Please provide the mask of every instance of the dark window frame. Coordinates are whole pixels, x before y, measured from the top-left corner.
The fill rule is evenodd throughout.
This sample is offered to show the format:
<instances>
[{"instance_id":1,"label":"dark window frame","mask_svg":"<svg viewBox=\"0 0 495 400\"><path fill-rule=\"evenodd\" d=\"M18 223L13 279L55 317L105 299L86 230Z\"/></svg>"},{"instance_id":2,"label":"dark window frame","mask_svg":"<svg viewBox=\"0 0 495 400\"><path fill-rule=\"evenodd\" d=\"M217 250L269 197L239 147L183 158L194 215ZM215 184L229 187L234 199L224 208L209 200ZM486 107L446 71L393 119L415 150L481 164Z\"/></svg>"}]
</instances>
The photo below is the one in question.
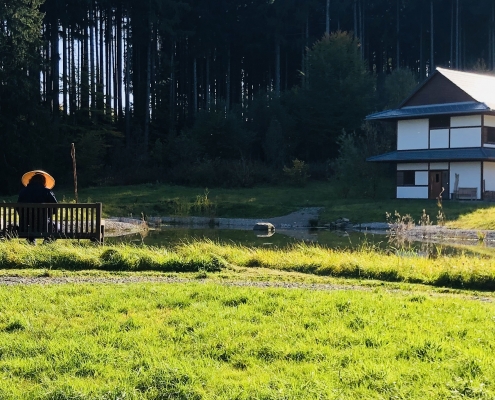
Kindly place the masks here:
<instances>
[{"instance_id":1,"label":"dark window frame","mask_svg":"<svg viewBox=\"0 0 495 400\"><path fill-rule=\"evenodd\" d=\"M450 116L439 115L437 116L433 116L429 118L429 128L430 130L437 129L449 129L450 127Z\"/></svg>"},{"instance_id":2,"label":"dark window frame","mask_svg":"<svg viewBox=\"0 0 495 400\"><path fill-rule=\"evenodd\" d=\"M416 170L401 170L397 172L397 186L416 186L415 177Z\"/></svg>"},{"instance_id":3,"label":"dark window frame","mask_svg":"<svg viewBox=\"0 0 495 400\"><path fill-rule=\"evenodd\" d=\"M490 127L484 126L483 129L483 143L491 144L495 144L495 127Z\"/></svg>"}]
</instances>

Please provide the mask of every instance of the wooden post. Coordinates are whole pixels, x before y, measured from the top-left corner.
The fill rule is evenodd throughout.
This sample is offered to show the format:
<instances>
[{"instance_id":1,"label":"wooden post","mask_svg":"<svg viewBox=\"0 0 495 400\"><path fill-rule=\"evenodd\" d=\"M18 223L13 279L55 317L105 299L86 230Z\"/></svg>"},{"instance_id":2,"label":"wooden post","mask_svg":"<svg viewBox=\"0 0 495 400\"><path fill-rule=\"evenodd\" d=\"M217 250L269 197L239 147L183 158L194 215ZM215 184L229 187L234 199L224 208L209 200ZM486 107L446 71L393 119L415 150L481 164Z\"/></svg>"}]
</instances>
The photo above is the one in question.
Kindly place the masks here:
<instances>
[{"instance_id":1,"label":"wooden post","mask_svg":"<svg viewBox=\"0 0 495 400\"><path fill-rule=\"evenodd\" d=\"M74 186L75 196L75 200L77 204L78 202L77 181L76 161L75 151L75 147L73 142L71 145L71 154L73 165Z\"/></svg>"}]
</instances>

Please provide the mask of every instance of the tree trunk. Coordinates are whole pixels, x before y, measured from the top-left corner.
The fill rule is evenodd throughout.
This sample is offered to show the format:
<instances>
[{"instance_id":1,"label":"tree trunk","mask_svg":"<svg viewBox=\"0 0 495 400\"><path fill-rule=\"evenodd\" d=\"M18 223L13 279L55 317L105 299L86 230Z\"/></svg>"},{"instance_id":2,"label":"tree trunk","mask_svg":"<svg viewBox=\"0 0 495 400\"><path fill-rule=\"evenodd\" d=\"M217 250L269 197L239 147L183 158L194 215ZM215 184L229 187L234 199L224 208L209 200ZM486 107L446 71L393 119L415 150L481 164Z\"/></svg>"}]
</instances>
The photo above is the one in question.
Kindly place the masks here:
<instances>
[{"instance_id":1,"label":"tree trunk","mask_svg":"<svg viewBox=\"0 0 495 400\"><path fill-rule=\"evenodd\" d=\"M425 69L423 43L423 24L422 19L421 17L420 24L420 72L419 74L421 82L424 79L425 75Z\"/></svg>"},{"instance_id":2,"label":"tree trunk","mask_svg":"<svg viewBox=\"0 0 495 400\"><path fill-rule=\"evenodd\" d=\"M170 115L170 120L173 127L176 123L175 108L175 91L176 87L175 76L175 60L176 42L174 39L171 46L170 69L170 95L169 103Z\"/></svg>"},{"instance_id":3,"label":"tree trunk","mask_svg":"<svg viewBox=\"0 0 495 400\"><path fill-rule=\"evenodd\" d=\"M157 102L156 95L156 55L158 51L158 31L156 25L152 31L151 54L151 61L150 59L151 69L150 88L151 94L150 98L151 98L150 110L151 114L151 119L152 123L156 116L156 106Z\"/></svg>"},{"instance_id":4,"label":"tree trunk","mask_svg":"<svg viewBox=\"0 0 495 400\"><path fill-rule=\"evenodd\" d=\"M106 64L106 70L105 77L106 85L105 92L106 114L111 115L111 106L112 108L111 99L111 92L112 58L112 46L111 33L112 15L112 11L111 7L107 7L106 30Z\"/></svg>"},{"instance_id":5,"label":"tree trunk","mask_svg":"<svg viewBox=\"0 0 495 400\"><path fill-rule=\"evenodd\" d=\"M126 47L125 56L126 68L125 75L126 73L125 82L125 125L126 143L126 147L129 151L131 147L131 130L130 121L131 123L130 114L130 67L131 63L130 42L131 44L130 35L130 29L129 16L127 13L126 42Z\"/></svg>"},{"instance_id":6,"label":"tree trunk","mask_svg":"<svg viewBox=\"0 0 495 400\"><path fill-rule=\"evenodd\" d=\"M194 116L197 112L198 108L198 90L197 69L197 59L195 56L193 59L193 114Z\"/></svg>"},{"instance_id":7,"label":"tree trunk","mask_svg":"<svg viewBox=\"0 0 495 400\"><path fill-rule=\"evenodd\" d=\"M491 69L494 70L495 68L495 3L492 3L491 18L491 56L492 54L491 63Z\"/></svg>"},{"instance_id":8,"label":"tree trunk","mask_svg":"<svg viewBox=\"0 0 495 400\"><path fill-rule=\"evenodd\" d=\"M280 56L281 58L280 49L280 42L278 38L279 37L277 37L275 45L275 93L276 97L280 97L281 87L281 75Z\"/></svg>"},{"instance_id":9,"label":"tree trunk","mask_svg":"<svg viewBox=\"0 0 495 400\"><path fill-rule=\"evenodd\" d=\"M104 90L105 86L105 62L104 58L105 50L105 32L104 28L105 18L105 12L103 8L100 8L99 31L100 40L99 51L99 72L98 85L99 97L98 101L99 107L98 107L101 112L104 113L105 103L105 94Z\"/></svg>"},{"instance_id":10,"label":"tree trunk","mask_svg":"<svg viewBox=\"0 0 495 400\"><path fill-rule=\"evenodd\" d=\"M118 112L117 107L118 109L117 86L117 79L118 81L117 72L117 53L116 55L117 50L116 35L113 35L112 40L112 57L113 61L112 66L112 84L113 90L112 95L113 105L112 120L115 122L118 116ZM113 32L113 25L112 30Z\"/></svg>"},{"instance_id":11,"label":"tree trunk","mask_svg":"<svg viewBox=\"0 0 495 400\"><path fill-rule=\"evenodd\" d=\"M144 136L143 141L144 151L145 157L148 153L149 137L149 130L150 114L149 110L150 92L151 67L151 40L148 40L147 47L147 57L146 80L146 85L144 107Z\"/></svg>"},{"instance_id":12,"label":"tree trunk","mask_svg":"<svg viewBox=\"0 0 495 400\"><path fill-rule=\"evenodd\" d=\"M434 21L433 15L434 17L433 4L433 0L430 0L430 14L431 22L430 20L431 26L430 49L431 53L430 58L430 65L429 74L430 76L433 72L435 68L434 57L434 26L433 19Z\"/></svg>"},{"instance_id":13,"label":"tree trunk","mask_svg":"<svg viewBox=\"0 0 495 400\"><path fill-rule=\"evenodd\" d=\"M67 28L64 23L62 26L62 65L63 69L62 74L63 96L63 113L64 119L68 112L68 102L67 104L68 96L68 76L67 72L68 62L67 50L68 42L68 35Z\"/></svg>"},{"instance_id":14,"label":"tree trunk","mask_svg":"<svg viewBox=\"0 0 495 400\"><path fill-rule=\"evenodd\" d=\"M326 0L326 27L325 32L328 36L330 33L330 0Z\"/></svg>"},{"instance_id":15,"label":"tree trunk","mask_svg":"<svg viewBox=\"0 0 495 400\"><path fill-rule=\"evenodd\" d=\"M115 95L117 98L117 103L115 113L116 113L116 117L120 122L122 118L122 78L123 74L122 55L122 4L119 2L117 6L116 23L116 47L117 51L116 60L116 86Z\"/></svg>"},{"instance_id":16,"label":"tree trunk","mask_svg":"<svg viewBox=\"0 0 495 400\"><path fill-rule=\"evenodd\" d=\"M71 64L71 75L70 79L71 83L70 88L70 113L73 118L76 114L77 102L76 79L76 73L75 50L75 43L73 33L74 27L71 27L70 34Z\"/></svg>"},{"instance_id":17,"label":"tree trunk","mask_svg":"<svg viewBox=\"0 0 495 400\"><path fill-rule=\"evenodd\" d=\"M208 53L206 60L206 109L208 111L210 111L211 98L210 81L210 54Z\"/></svg>"},{"instance_id":18,"label":"tree trunk","mask_svg":"<svg viewBox=\"0 0 495 400\"><path fill-rule=\"evenodd\" d=\"M451 5L451 20L450 39L450 48L449 67L452 68L453 68L453 45L454 37L453 39L454 33L454 0L452 0Z\"/></svg>"},{"instance_id":19,"label":"tree trunk","mask_svg":"<svg viewBox=\"0 0 495 400\"><path fill-rule=\"evenodd\" d=\"M358 34L357 17L357 0L354 0L353 6L354 14L354 33L353 31L354 38L358 38Z\"/></svg>"},{"instance_id":20,"label":"tree trunk","mask_svg":"<svg viewBox=\"0 0 495 400\"><path fill-rule=\"evenodd\" d=\"M51 92L52 114L53 121L56 125L59 120L59 58L60 60L59 51L59 40L58 19L55 13L55 14L52 20L51 25L51 47L50 51L51 55L51 80L50 78L51 86Z\"/></svg>"},{"instance_id":21,"label":"tree trunk","mask_svg":"<svg viewBox=\"0 0 495 400\"><path fill-rule=\"evenodd\" d=\"M400 9L400 0L397 0L396 21L397 24L396 29L396 68L399 69L400 67Z\"/></svg>"},{"instance_id":22,"label":"tree trunk","mask_svg":"<svg viewBox=\"0 0 495 400\"><path fill-rule=\"evenodd\" d=\"M48 94L49 82L48 84L50 74L49 67L49 63L48 63L50 51L49 44L49 40L46 40L44 45L42 49L42 56L43 60L46 60L42 68L42 99L47 102L49 101ZM47 33L48 26L44 25L43 29L44 33L43 37L46 37Z\"/></svg>"},{"instance_id":23,"label":"tree trunk","mask_svg":"<svg viewBox=\"0 0 495 400\"><path fill-rule=\"evenodd\" d=\"M231 76L231 61L230 56L231 58L230 47L230 43L228 44L227 55L227 64L226 85L226 111L230 110L230 96Z\"/></svg>"},{"instance_id":24,"label":"tree trunk","mask_svg":"<svg viewBox=\"0 0 495 400\"><path fill-rule=\"evenodd\" d=\"M456 3L455 24L455 66L458 70L460 68L459 49L459 0L457 0Z\"/></svg>"},{"instance_id":25,"label":"tree trunk","mask_svg":"<svg viewBox=\"0 0 495 400\"><path fill-rule=\"evenodd\" d=\"M360 0L358 4L359 18L359 35L360 47L361 59L364 59L364 46L363 27L364 24L363 19L362 1Z\"/></svg>"},{"instance_id":26,"label":"tree trunk","mask_svg":"<svg viewBox=\"0 0 495 400\"><path fill-rule=\"evenodd\" d=\"M88 20L86 15L84 26L82 30L82 38L81 61L80 91L81 95L81 110L83 110L85 115L89 115L89 55Z\"/></svg>"},{"instance_id":27,"label":"tree trunk","mask_svg":"<svg viewBox=\"0 0 495 400\"><path fill-rule=\"evenodd\" d=\"M306 70L305 63L305 57L306 59L305 52L305 41L303 40L301 44L301 85L304 89L305 85ZM304 26L302 26L301 29L302 37L304 37Z\"/></svg>"},{"instance_id":28,"label":"tree trunk","mask_svg":"<svg viewBox=\"0 0 495 400\"><path fill-rule=\"evenodd\" d=\"M88 27L90 34L90 58L91 70L89 78L90 80L90 92L91 100L90 109L95 109L96 103L95 78L95 50L94 33L95 25L94 18L93 1L91 0L89 3L89 22ZM95 113L91 113L92 118L95 119L97 114Z\"/></svg>"}]
</instances>

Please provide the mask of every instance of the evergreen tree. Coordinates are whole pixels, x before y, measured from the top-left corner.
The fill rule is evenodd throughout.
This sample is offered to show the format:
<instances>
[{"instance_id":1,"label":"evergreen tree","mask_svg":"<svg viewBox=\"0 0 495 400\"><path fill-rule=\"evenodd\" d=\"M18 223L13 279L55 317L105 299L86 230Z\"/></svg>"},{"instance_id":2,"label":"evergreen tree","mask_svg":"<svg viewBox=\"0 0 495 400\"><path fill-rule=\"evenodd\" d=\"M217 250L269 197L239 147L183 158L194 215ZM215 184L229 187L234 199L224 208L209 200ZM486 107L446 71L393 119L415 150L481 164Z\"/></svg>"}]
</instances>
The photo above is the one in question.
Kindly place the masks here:
<instances>
[{"instance_id":1,"label":"evergreen tree","mask_svg":"<svg viewBox=\"0 0 495 400\"><path fill-rule=\"evenodd\" d=\"M342 130L353 132L359 128L364 117L373 107L375 84L374 79L368 71L361 57L358 41L346 32L337 32L330 35L326 35L311 48L308 53L309 77L308 87L300 92L299 129L301 133L299 144L298 156L307 161L319 161L335 157L338 151L337 140Z\"/></svg>"}]
</instances>

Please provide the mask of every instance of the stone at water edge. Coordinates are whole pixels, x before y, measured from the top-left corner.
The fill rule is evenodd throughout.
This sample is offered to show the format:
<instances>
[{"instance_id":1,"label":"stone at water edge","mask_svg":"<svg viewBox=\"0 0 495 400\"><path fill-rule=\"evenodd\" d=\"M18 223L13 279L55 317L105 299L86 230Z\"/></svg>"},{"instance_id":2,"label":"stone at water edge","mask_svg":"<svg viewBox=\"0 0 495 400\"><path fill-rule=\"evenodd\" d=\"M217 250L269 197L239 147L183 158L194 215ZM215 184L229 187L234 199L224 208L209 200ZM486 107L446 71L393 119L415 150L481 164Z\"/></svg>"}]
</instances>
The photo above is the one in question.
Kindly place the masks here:
<instances>
[{"instance_id":1,"label":"stone at water edge","mask_svg":"<svg viewBox=\"0 0 495 400\"><path fill-rule=\"evenodd\" d=\"M254 225L253 230L265 231L270 232L274 232L275 230L275 228L273 224L266 222L259 222Z\"/></svg>"}]
</instances>

